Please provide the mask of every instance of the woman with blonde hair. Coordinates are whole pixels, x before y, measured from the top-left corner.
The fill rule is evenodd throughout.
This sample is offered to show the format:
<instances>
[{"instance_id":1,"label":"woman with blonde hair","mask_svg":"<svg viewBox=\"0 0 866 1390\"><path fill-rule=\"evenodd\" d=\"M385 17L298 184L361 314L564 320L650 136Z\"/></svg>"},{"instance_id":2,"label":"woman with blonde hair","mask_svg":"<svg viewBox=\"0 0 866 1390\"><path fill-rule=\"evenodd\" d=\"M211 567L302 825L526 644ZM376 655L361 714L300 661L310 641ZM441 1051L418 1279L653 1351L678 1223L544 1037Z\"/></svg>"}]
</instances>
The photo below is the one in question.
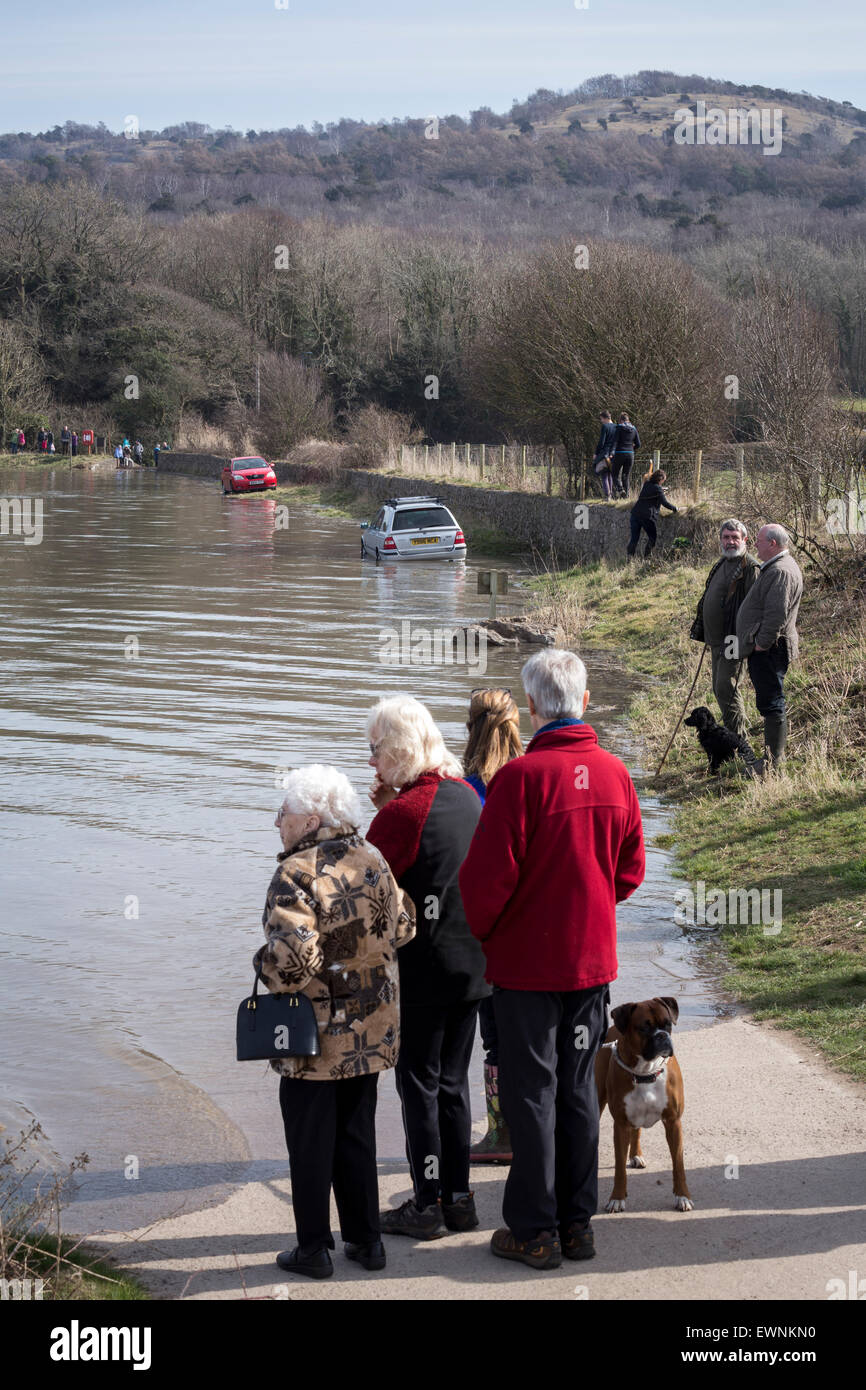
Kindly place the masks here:
<instances>
[{"instance_id":1,"label":"woman with blonde hair","mask_svg":"<svg viewBox=\"0 0 866 1390\"><path fill-rule=\"evenodd\" d=\"M366 729L375 776L370 795L378 811L367 833L367 840L381 851L399 885L415 903L416 935L399 953L401 1045L395 1071L414 1193L396 1209L380 1213L381 1232L431 1240L479 1226L469 1179L471 1124L468 1075L479 1001L489 995L483 950L468 929L457 877L480 815L481 804L477 793L463 781L460 763L447 749L429 710L415 698L402 695L380 700L367 717Z\"/></svg>"},{"instance_id":2,"label":"woman with blonde hair","mask_svg":"<svg viewBox=\"0 0 866 1390\"><path fill-rule=\"evenodd\" d=\"M468 738L463 760L465 780L476 789L483 805L488 784L499 770L513 758L523 754L519 725L519 710L508 688L480 688L472 692L467 726ZM498 1072L498 1044L492 998L481 999L479 1010L479 1024L484 1052L484 1079L488 1129L486 1135L471 1148L472 1163L509 1163L512 1157L510 1135L500 1107Z\"/></svg>"}]
</instances>

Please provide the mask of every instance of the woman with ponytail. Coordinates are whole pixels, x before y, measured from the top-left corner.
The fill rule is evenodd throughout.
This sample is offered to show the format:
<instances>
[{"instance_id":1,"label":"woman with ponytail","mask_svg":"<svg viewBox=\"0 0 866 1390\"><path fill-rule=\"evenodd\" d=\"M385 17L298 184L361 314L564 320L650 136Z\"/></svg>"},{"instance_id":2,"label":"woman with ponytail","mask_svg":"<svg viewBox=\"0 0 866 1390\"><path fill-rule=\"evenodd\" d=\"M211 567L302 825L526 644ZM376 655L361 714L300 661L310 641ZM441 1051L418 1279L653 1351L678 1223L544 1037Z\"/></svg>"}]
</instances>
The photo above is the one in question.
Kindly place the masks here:
<instances>
[{"instance_id":1,"label":"woman with ponytail","mask_svg":"<svg viewBox=\"0 0 866 1390\"><path fill-rule=\"evenodd\" d=\"M488 784L498 770L513 758L522 755L523 751L519 728L519 709L507 689L481 688L472 692L467 726L468 738L463 760L465 781L475 788L483 804ZM511 1145L509 1133L500 1108L498 1085L498 1049L492 999L486 998L480 1001L479 1023L485 1056L484 1074L488 1132L470 1151L472 1163L507 1163L511 1161Z\"/></svg>"}]
</instances>

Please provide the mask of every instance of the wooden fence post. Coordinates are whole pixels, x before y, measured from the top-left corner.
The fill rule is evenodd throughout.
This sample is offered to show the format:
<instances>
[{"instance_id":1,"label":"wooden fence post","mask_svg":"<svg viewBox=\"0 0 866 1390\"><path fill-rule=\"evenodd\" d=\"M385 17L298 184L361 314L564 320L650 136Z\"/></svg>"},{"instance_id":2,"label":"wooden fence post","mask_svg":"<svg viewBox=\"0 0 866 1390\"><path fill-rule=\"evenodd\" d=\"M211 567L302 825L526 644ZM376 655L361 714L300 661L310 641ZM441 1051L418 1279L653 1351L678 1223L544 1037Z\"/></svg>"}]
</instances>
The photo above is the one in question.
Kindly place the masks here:
<instances>
[{"instance_id":1,"label":"wooden fence post","mask_svg":"<svg viewBox=\"0 0 866 1390\"><path fill-rule=\"evenodd\" d=\"M548 456L547 477L547 495L552 495L552 475L554 452L554 448L550 447Z\"/></svg>"},{"instance_id":2,"label":"wooden fence post","mask_svg":"<svg viewBox=\"0 0 866 1390\"><path fill-rule=\"evenodd\" d=\"M585 453L582 457L582 462L579 497L581 502L585 501L587 480L587 459Z\"/></svg>"},{"instance_id":3,"label":"wooden fence post","mask_svg":"<svg viewBox=\"0 0 866 1390\"><path fill-rule=\"evenodd\" d=\"M523 487L525 487L526 479L526 469L527 465L526 463L527 447L524 443L522 447L521 476L521 482Z\"/></svg>"},{"instance_id":4,"label":"wooden fence post","mask_svg":"<svg viewBox=\"0 0 866 1390\"><path fill-rule=\"evenodd\" d=\"M424 474L426 477L429 473L429 444L425 443L424 464Z\"/></svg>"},{"instance_id":5,"label":"wooden fence post","mask_svg":"<svg viewBox=\"0 0 866 1390\"><path fill-rule=\"evenodd\" d=\"M456 442L452 442L451 451L451 476L454 477L456 472Z\"/></svg>"},{"instance_id":6,"label":"wooden fence post","mask_svg":"<svg viewBox=\"0 0 866 1390\"><path fill-rule=\"evenodd\" d=\"M400 450L400 467L401 471L405 471L405 455L406 447L405 443L401 443Z\"/></svg>"},{"instance_id":7,"label":"wooden fence post","mask_svg":"<svg viewBox=\"0 0 866 1390\"><path fill-rule=\"evenodd\" d=\"M736 463L736 474L737 490L739 495L743 494L745 481L744 474L744 447L741 445L736 447L735 455Z\"/></svg>"},{"instance_id":8,"label":"wooden fence post","mask_svg":"<svg viewBox=\"0 0 866 1390\"><path fill-rule=\"evenodd\" d=\"M501 467L503 478L504 481L506 461L506 447L504 442L501 447Z\"/></svg>"},{"instance_id":9,"label":"wooden fence post","mask_svg":"<svg viewBox=\"0 0 866 1390\"><path fill-rule=\"evenodd\" d=\"M469 471L471 467L471 444L466 444L466 477L468 478Z\"/></svg>"},{"instance_id":10,"label":"wooden fence post","mask_svg":"<svg viewBox=\"0 0 866 1390\"><path fill-rule=\"evenodd\" d=\"M661 466L661 454L660 449L653 449L653 469L657 471Z\"/></svg>"},{"instance_id":11,"label":"wooden fence post","mask_svg":"<svg viewBox=\"0 0 866 1390\"><path fill-rule=\"evenodd\" d=\"M698 449L695 454L694 473L693 496L693 502L696 504L699 500L702 460L702 450Z\"/></svg>"},{"instance_id":12,"label":"wooden fence post","mask_svg":"<svg viewBox=\"0 0 866 1390\"><path fill-rule=\"evenodd\" d=\"M485 474L485 457L486 445L481 444L480 449L479 480L483 481Z\"/></svg>"},{"instance_id":13,"label":"wooden fence post","mask_svg":"<svg viewBox=\"0 0 866 1390\"><path fill-rule=\"evenodd\" d=\"M442 469L442 445L440 441L437 445L437 474L441 477Z\"/></svg>"}]
</instances>

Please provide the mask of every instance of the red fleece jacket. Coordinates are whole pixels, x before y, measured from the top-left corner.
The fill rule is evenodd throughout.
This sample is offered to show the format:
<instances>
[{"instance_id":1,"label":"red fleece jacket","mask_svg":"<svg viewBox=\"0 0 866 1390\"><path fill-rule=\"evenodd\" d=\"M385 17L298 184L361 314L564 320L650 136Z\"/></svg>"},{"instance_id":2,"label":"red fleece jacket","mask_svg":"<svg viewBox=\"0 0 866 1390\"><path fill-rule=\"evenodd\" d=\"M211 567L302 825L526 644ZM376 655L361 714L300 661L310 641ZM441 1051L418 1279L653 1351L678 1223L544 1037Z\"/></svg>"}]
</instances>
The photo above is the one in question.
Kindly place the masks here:
<instances>
[{"instance_id":1,"label":"red fleece jacket","mask_svg":"<svg viewBox=\"0 0 866 1390\"><path fill-rule=\"evenodd\" d=\"M599 747L596 734L589 725L575 724L536 734L524 755L505 765L490 782L483 811L458 879L470 930L484 945L487 981L508 989L544 991L580 990L613 981L617 974L615 906L644 881L645 861L640 810L636 790L622 761Z\"/></svg>"}]
</instances>

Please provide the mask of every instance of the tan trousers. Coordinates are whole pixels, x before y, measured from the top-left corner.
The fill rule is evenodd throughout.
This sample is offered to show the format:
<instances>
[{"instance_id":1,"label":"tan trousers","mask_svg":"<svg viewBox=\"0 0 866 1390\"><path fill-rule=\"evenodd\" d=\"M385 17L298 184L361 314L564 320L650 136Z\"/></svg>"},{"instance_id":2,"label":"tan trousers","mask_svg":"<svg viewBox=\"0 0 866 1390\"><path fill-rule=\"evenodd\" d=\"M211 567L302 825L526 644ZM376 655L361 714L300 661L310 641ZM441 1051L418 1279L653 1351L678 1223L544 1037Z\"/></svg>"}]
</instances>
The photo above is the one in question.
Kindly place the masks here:
<instances>
[{"instance_id":1,"label":"tan trousers","mask_svg":"<svg viewBox=\"0 0 866 1390\"><path fill-rule=\"evenodd\" d=\"M723 724L732 732L743 737L746 731L746 719L741 687L744 662L740 660L733 660L726 657L722 646L711 646L713 691L721 712Z\"/></svg>"}]
</instances>

